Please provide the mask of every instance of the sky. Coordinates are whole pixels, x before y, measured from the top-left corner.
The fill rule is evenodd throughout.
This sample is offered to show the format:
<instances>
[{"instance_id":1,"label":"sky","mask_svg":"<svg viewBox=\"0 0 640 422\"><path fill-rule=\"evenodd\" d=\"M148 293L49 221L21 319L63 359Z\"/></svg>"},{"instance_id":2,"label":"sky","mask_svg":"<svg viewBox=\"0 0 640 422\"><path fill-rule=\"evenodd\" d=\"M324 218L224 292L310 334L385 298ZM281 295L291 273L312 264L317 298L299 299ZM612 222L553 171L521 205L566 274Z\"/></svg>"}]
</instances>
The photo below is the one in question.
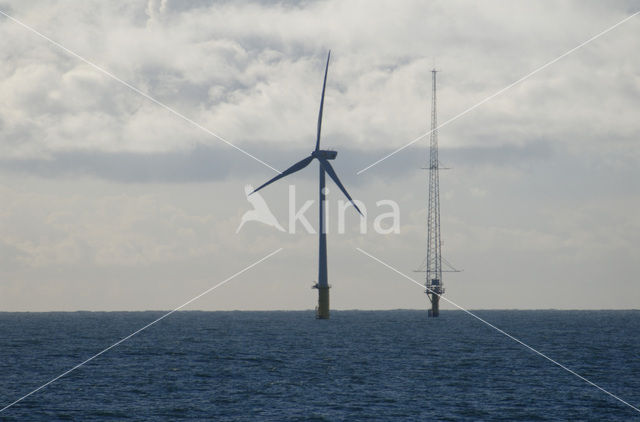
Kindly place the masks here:
<instances>
[{"instance_id":1,"label":"sky","mask_svg":"<svg viewBox=\"0 0 640 422\"><path fill-rule=\"evenodd\" d=\"M416 271L426 255L426 224L428 135L364 172L359 171L429 131L432 67L438 68L438 122L445 122L640 10L640 1L485 2L245 1L136 1L130 2L0 1L0 9L42 35L0 15L0 311L43 311L172 309L277 250L281 251L189 305L186 309L219 310L313 309L317 301L317 235L290 228L289 189L295 189L297 210L308 200L316 201L305 216L317 225L317 163L260 192L285 232L252 220L236 232L244 213L252 209L245 195L245 185L258 186L313 150L326 53L331 50L322 129L322 146L339 151L334 166L352 196L367 206L366 234L354 212L345 214L346 233L337 233L338 201L345 199L329 181L329 276L332 309L427 309L425 290L360 252L358 247L421 283L425 274ZM443 256L461 272L443 275L447 298L468 309L637 309L640 305L640 145L640 93L639 16L634 17L440 128L440 180ZM377 234L374 220L390 210L375 203L394 200L399 210L398 231Z\"/></svg>"}]
</instances>

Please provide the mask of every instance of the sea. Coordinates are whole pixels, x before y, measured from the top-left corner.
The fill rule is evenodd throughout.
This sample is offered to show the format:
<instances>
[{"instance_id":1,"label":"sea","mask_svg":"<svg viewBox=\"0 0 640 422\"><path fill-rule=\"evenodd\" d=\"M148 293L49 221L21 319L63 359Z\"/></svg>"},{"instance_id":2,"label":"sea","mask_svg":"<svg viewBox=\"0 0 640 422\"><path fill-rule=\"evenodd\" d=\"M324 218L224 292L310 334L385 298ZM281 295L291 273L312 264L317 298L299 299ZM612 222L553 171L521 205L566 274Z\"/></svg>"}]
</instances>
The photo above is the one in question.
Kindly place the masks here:
<instances>
[{"instance_id":1,"label":"sea","mask_svg":"<svg viewBox=\"0 0 640 422\"><path fill-rule=\"evenodd\" d=\"M567 368L561 367L462 311L441 311L439 318L428 318L425 310L393 310L389 311L332 311L331 320L316 320L312 311L250 312L177 311L1 412L1 421L126 421L345 421L625 421L640 420L640 394L640 311L478 310L473 313ZM138 312L0 313L0 409L17 400L166 313ZM598 385L610 395L572 373L568 369Z\"/></svg>"}]
</instances>

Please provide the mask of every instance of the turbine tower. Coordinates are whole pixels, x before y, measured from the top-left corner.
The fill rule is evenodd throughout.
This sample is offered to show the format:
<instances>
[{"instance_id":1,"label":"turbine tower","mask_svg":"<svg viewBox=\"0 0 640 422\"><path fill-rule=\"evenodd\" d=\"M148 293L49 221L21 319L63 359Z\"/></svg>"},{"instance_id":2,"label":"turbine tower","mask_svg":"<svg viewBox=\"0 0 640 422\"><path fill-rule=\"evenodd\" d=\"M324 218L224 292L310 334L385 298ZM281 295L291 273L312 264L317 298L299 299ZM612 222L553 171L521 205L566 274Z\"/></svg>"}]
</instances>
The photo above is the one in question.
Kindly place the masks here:
<instances>
[{"instance_id":1,"label":"turbine tower","mask_svg":"<svg viewBox=\"0 0 640 422\"><path fill-rule=\"evenodd\" d=\"M318 281L313 287L318 289L318 303L316 317L319 319L329 319L329 290L327 266L327 248L324 209L325 193L325 174L328 173L331 178L353 205L358 212L363 215L344 187L328 160L336 159L337 151L325 150L320 150L320 140L324 98L330 55L329 51L326 65L319 112L317 128L317 133L315 149L308 157L298 162L254 190L253 193L274 182L288 175L296 172L308 166L313 159L317 159L319 163L319 252Z\"/></svg>"},{"instance_id":2,"label":"turbine tower","mask_svg":"<svg viewBox=\"0 0 640 422\"><path fill-rule=\"evenodd\" d=\"M431 303L431 308L427 314L432 317L439 317L439 303L440 295L445 292L442 280L442 267L441 244L439 187L438 133L437 128L436 90L436 69L432 69L432 90L431 123L429 158L429 184L428 207L428 230L426 268L426 294Z\"/></svg>"}]
</instances>

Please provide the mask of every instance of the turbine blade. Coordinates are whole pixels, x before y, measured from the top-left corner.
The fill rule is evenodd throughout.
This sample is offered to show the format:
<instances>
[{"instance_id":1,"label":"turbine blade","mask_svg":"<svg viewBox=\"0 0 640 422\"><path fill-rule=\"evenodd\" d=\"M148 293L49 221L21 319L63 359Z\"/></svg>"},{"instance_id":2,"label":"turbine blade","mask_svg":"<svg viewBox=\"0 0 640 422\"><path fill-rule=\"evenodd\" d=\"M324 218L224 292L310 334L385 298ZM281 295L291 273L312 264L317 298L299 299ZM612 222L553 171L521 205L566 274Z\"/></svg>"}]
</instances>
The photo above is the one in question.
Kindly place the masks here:
<instances>
[{"instance_id":1,"label":"turbine blade","mask_svg":"<svg viewBox=\"0 0 640 422\"><path fill-rule=\"evenodd\" d=\"M309 165L309 163L313 160L313 156L309 156L293 165L284 171L280 174L274 177L268 181L252 191L250 195L256 192L266 186L288 175L296 172L304 168Z\"/></svg>"},{"instance_id":2,"label":"turbine blade","mask_svg":"<svg viewBox=\"0 0 640 422\"><path fill-rule=\"evenodd\" d=\"M339 179L337 175L331 165L327 160L323 158L319 158L320 163L331 178L353 205L360 215L363 216L362 212L360 210L355 203Z\"/></svg>"},{"instance_id":3,"label":"turbine blade","mask_svg":"<svg viewBox=\"0 0 640 422\"><path fill-rule=\"evenodd\" d=\"M320 143L321 129L323 110L324 97L329 63L331 51L329 51L328 55L327 60L324 78L321 100L318 119L317 134L317 138L315 150L318 151Z\"/></svg>"}]
</instances>

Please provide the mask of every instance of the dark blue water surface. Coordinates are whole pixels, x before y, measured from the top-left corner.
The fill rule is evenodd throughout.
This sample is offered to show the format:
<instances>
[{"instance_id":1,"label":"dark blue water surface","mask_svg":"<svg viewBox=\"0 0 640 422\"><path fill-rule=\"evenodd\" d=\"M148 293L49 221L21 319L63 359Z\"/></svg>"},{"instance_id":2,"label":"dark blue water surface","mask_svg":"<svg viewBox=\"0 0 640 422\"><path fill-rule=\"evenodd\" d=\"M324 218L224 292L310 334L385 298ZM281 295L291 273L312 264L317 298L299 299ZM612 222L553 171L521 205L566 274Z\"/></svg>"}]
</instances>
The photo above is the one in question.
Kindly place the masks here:
<instances>
[{"instance_id":1,"label":"dark blue water surface","mask_svg":"<svg viewBox=\"0 0 640 422\"><path fill-rule=\"evenodd\" d=\"M424 311L333 311L331 321L315 321L313 312L177 312L1 413L0 420L261 420L622 420L640 420L639 413L461 311L444 311L438 319L428 319ZM633 405L640 408L640 311L477 311L480 316ZM0 313L0 408L8 404L162 315L162 312L123 312L101 313L78 312L74 313Z\"/></svg>"}]
</instances>

